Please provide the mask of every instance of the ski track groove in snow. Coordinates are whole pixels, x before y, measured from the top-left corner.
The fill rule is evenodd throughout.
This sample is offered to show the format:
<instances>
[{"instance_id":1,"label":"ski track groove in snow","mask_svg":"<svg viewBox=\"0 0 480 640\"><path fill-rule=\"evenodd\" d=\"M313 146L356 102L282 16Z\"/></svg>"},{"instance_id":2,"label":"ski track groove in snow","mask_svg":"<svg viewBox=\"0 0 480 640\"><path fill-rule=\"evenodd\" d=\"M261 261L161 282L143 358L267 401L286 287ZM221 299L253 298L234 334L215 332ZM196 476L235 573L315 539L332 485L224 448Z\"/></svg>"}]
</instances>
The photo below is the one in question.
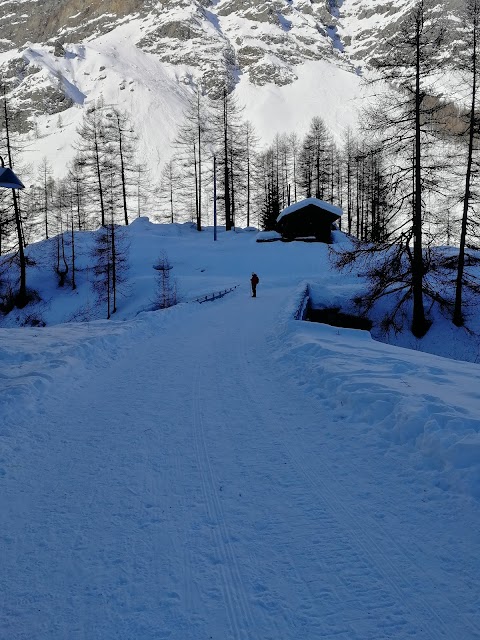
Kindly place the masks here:
<instances>
[{"instance_id":1,"label":"ski track groove in snow","mask_svg":"<svg viewBox=\"0 0 480 640\"><path fill-rule=\"evenodd\" d=\"M391 571L390 575L394 574L403 591L410 594L412 582L407 579L403 572L412 574L412 580L418 581L418 574L417 563L413 554L383 526L366 514L362 514L362 519L372 531L376 531L376 539L382 539L382 543L378 542L367 536L372 542L372 547L377 549L384 556ZM452 635L448 630L444 621L445 617L451 619L456 617L458 613L454 610L454 606L450 601L448 615L445 611L445 600L442 604L443 616L439 613L435 606L422 598L424 609L439 622L445 638L456 638L457 634ZM367 469L360 469L353 459L348 462L358 478L368 476L370 484L374 485L374 479ZM341 488L341 491L345 494L346 489L341 486L328 462L322 457L321 464L333 483ZM422 557L424 551L419 545L416 540L412 539L409 544L417 550L418 557ZM403 558L408 562L400 568L392 561L393 553L401 564ZM430 569L422 564L422 576L426 575L433 579ZM366 534L366 527L362 527L364 534ZM400 464L397 459L394 464ZM320 477L316 473L317 480Z\"/></svg>"},{"instance_id":2,"label":"ski track groove in snow","mask_svg":"<svg viewBox=\"0 0 480 640\"><path fill-rule=\"evenodd\" d=\"M318 466L329 476L328 481L301 461L303 457L291 447L292 438L288 439L284 420L279 420L278 425L284 437L283 442L285 454L298 474L304 477L314 491L319 503L323 503L340 526L340 531L351 532L349 543L359 548L358 557L364 556L369 559L370 566L379 574L384 585L388 585L391 593L400 600L406 612L417 612L416 618L425 620L425 612L429 613L428 624L421 630L424 636L436 640L440 638L457 638L448 633L443 620L435 609L423 599L411 598L412 584L404 578L402 571L391 559L392 546L406 559L411 563L410 559L401 547L395 543L391 536L376 523L376 527L381 529L383 544L373 539L362 524L361 520L346 506L348 501L327 460L323 458L318 460ZM244 332L241 341L241 366L243 382L249 397L246 406L254 406L257 401L253 393L246 357L247 348ZM345 536L341 535L337 541Z\"/></svg>"},{"instance_id":3,"label":"ski track groove in snow","mask_svg":"<svg viewBox=\"0 0 480 640\"><path fill-rule=\"evenodd\" d=\"M206 444L202 414L200 406L200 366L197 366L193 395L194 414L193 414L195 446L199 467L206 472L201 474L201 482L207 511L214 541L213 552L218 552L221 557L220 570L222 589L232 631L232 637L236 640L248 639L252 637L254 626L253 618L250 609L236 555L231 545L230 536L221 504L217 494L219 484L215 479Z\"/></svg>"},{"instance_id":4,"label":"ski track groove in snow","mask_svg":"<svg viewBox=\"0 0 480 640\"><path fill-rule=\"evenodd\" d=\"M321 402L296 386L289 372L277 367L269 337L292 289L263 290L255 301L237 292L211 305L194 306L154 315L129 333L121 348L108 353L106 364L89 357L89 368L77 371L76 389L66 377L50 390L45 380L40 406L25 411L25 425L19 427L19 453L12 463L8 497L27 496L25 505L12 503L11 520L0 533L8 548L2 585L13 575L12 593L5 591L8 619L0 622L0 638L7 640L48 640L98 638L104 640L196 639L233 640L376 640L399 639L472 640L479 637L474 599L478 580L472 571L461 573L468 554L431 573L429 563L462 547L441 544L456 531L446 523L444 538L433 542L433 555L425 559L429 535L435 534L435 509L426 510L425 520L415 520L417 505L407 505L412 487L396 482L396 462L362 452L385 483L385 495L361 496L380 479L354 460L363 437L348 424L343 432ZM367 507L382 505L390 495L398 499L413 521L397 531L390 520L376 521ZM26 440L32 429L27 420L44 425ZM420 539L406 542L417 526Z\"/></svg>"}]
</instances>

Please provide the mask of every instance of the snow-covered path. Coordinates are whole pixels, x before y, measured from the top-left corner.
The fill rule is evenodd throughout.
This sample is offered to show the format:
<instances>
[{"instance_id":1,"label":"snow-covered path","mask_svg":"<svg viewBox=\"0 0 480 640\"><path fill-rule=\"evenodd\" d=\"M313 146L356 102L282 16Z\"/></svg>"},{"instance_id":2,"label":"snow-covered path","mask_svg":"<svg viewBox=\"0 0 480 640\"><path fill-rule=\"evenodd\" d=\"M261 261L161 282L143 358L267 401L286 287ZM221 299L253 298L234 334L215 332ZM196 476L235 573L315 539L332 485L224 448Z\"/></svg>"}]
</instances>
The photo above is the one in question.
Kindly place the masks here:
<instances>
[{"instance_id":1,"label":"snow-covered path","mask_svg":"<svg viewBox=\"0 0 480 640\"><path fill-rule=\"evenodd\" d=\"M253 301L242 290L215 303L174 309L131 330L115 357L89 360L84 368L45 388L36 407L26 407L18 432L35 436L20 438L3 481L1 543L2 552L0 637L4 639L122 639L233 640L418 638L435 640L480 638L478 535L480 515L474 504L462 511L465 501L425 499L413 470L367 445L360 430L347 429L272 357L273 327L293 289L271 287Z\"/></svg>"}]
</instances>

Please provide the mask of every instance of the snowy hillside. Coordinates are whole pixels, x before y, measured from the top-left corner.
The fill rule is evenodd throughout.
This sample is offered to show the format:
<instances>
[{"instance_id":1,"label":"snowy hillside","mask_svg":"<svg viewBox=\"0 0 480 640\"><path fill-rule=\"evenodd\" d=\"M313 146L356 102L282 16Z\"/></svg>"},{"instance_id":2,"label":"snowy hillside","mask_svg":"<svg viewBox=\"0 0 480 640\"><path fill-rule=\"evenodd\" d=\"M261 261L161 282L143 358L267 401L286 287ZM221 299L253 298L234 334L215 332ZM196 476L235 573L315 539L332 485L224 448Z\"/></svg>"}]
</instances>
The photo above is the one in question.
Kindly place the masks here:
<instances>
[{"instance_id":1,"label":"snowy hillside","mask_svg":"<svg viewBox=\"0 0 480 640\"><path fill-rule=\"evenodd\" d=\"M253 122L263 144L270 143L276 133L292 132L303 135L312 117L321 116L339 143L349 126L355 127L362 94L356 68L359 60L352 62L337 33L343 20L346 30L353 33L361 20L351 16L348 2L342 12L298 0L289 3L271 2L258 3L219 1L206 8L199 3L172 0L166 3L144 3L144 7L129 7L126 1L117 3L118 17L106 20L99 9L97 18L86 22L82 12L75 12L67 19L68 27L60 30L54 21L44 26L44 37L37 22L35 3L27 2L16 32L12 33L8 21L0 25L0 40L4 33L0 65L4 79L11 91L12 107L20 109L16 124L29 136L24 159L37 167L44 156L55 166L55 175L61 175L74 152L71 145L84 112L100 98L107 104L114 105L129 113L141 141L145 163L155 172L170 157L171 144L181 120L186 98L196 84L211 97L218 95L225 83L236 92L246 109L245 116ZM66 16L68 9L66 2L61 14Z\"/></svg>"},{"instance_id":2,"label":"snowy hillside","mask_svg":"<svg viewBox=\"0 0 480 640\"><path fill-rule=\"evenodd\" d=\"M117 638L199 640L301 639L440 638L472 640L480 634L478 617L480 502L480 366L376 342L367 333L294 320L308 282L316 291L317 302L337 302L349 296L360 278L335 275L328 268L326 244L257 243L255 231L221 233L215 244L209 230L199 234L186 225L153 225L141 218L127 228L131 240L130 296L121 300L116 320L45 327L0 329L0 546L2 550L0 637L6 639ZM153 264L161 251L169 256L184 302L167 310L137 314L153 294ZM88 274L79 271L79 291L55 295L45 313L50 323L59 322L86 299ZM201 304L191 301L195 295L241 285L218 301ZM249 278L253 269L261 276L257 299L250 298ZM39 258L47 253L45 243L28 248ZM43 293L54 288L44 280L35 283Z\"/></svg>"},{"instance_id":3,"label":"snowy hillside","mask_svg":"<svg viewBox=\"0 0 480 640\"><path fill-rule=\"evenodd\" d=\"M107 104L119 106L131 115L134 128L139 137L142 161L157 175L160 167L168 160L172 152L171 146L181 122L190 90L183 82L176 67L160 62L155 55L142 52L132 42L132 26L121 27L91 43L77 46L70 45L64 58L55 57L50 49L39 45L31 45L23 54L23 58L32 62L42 70L34 76L32 90L37 91L53 82L71 99L72 105L64 111L34 115L35 129L29 135L24 157L38 167L44 156L55 168L55 175L62 176L75 152L73 145L77 137L76 131L82 120L84 111L101 99ZM272 84L261 86L253 84L248 77L242 77L236 90L241 104L246 107L246 116L252 121L264 144L271 142L277 133L296 131L303 136L313 116L321 115L336 140L340 143L347 128L356 126L358 105L362 94L359 77L327 61L309 61L298 67L296 83L283 86Z\"/></svg>"},{"instance_id":4,"label":"snowy hillside","mask_svg":"<svg viewBox=\"0 0 480 640\"><path fill-rule=\"evenodd\" d=\"M351 301L368 284L355 268L352 272L338 272L331 264L327 245L320 243L257 243L256 228L244 229L238 228L227 234L221 226L218 231L223 241L214 244L211 214L205 221L206 227L199 235L193 223L175 224L156 224L144 217L135 219L127 228L118 228L125 242L129 263L125 282L120 289L117 320L128 320L154 306L156 297L156 266L161 256L167 256L173 267L172 275L177 282L179 299L187 302L204 295L245 283L252 269L262 271L267 279L281 277L296 284L308 280L312 302L319 307L339 307L354 312ZM32 244L25 250L32 264L28 269L28 286L39 293L40 300L0 318L0 325L13 327L38 321L49 326L77 320L90 321L106 317L106 305L98 303L93 289L95 259L93 255L98 232L75 232L76 290L71 289L71 272L65 286L60 289L54 267L57 249L56 238ZM480 320L475 308L466 309L468 329L454 327L448 318L438 315L427 335L421 340L414 338L409 331L384 337L378 328L382 309L381 305L374 317L373 335L380 340L386 340L396 345L461 360L480 362ZM349 244L347 237L336 231L336 242ZM66 248L69 263L71 248Z\"/></svg>"},{"instance_id":5,"label":"snowy hillside","mask_svg":"<svg viewBox=\"0 0 480 640\"><path fill-rule=\"evenodd\" d=\"M129 113L143 146L142 151L145 162L154 172L171 156L170 146L181 121L186 98L195 86L211 97L219 97L224 86L236 92L264 144L270 143L276 133L293 132L303 136L312 117L321 116L339 143L348 127L355 127L364 96L360 81L372 58L381 58L385 44L414 0L386 0L380 4L369 0L351 0L322 2L269 0L253 3L248 0L220 0L210 3L181 0L162 2L127 0L89 3L88 7L70 0L59 3L47 0L44 9L52 14L46 22L39 21L36 1L22 2L22 14L14 2L3 2L7 15L0 20L0 71L11 93L12 107L19 109L16 125L29 138L25 159L37 166L44 156L55 166L55 173L60 176L73 154L71 144L83 113L99 98ZM456 14L463 4L457 0L438 0L445 14Z\"/></svg>"}]
</instances>

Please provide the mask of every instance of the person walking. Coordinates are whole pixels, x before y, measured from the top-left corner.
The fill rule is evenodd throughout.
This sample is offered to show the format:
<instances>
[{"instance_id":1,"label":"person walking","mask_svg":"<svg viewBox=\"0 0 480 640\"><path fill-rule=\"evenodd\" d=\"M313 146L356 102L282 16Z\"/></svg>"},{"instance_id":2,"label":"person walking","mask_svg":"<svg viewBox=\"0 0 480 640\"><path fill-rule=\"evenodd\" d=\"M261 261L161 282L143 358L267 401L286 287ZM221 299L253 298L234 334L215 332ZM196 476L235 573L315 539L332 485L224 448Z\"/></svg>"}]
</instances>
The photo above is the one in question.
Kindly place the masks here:
<instances>
[{"instance_id":1,"label":"person walking","mask_svg":"<svg viewBox=\"0 0 480 640\"><path fill-rule=\"evenodd\" d=\"M259 283L259 279L258 275L254 272L252 272L252 275L250 281L251 281L252 297L256 297L256 290L257 286Z\"/></svg>"}]
</instances>

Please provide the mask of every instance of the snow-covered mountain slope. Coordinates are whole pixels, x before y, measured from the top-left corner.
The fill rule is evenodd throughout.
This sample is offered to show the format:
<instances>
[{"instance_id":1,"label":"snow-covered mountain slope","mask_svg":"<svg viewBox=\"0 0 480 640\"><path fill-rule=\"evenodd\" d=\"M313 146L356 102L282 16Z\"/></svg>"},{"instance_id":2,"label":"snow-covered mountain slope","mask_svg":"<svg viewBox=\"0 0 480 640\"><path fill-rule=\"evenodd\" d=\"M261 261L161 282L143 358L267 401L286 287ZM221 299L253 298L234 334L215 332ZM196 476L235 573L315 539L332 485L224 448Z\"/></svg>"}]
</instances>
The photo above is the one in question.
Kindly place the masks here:
<instances>
[{"instance_id":1,"label":"snow-covered mountain slope","mask_svg":"<svg viewBox=\"0 0 480 640\"><path fill-rule=\"evenodd\" d=\"M22 62L35 65L36 72L24 80L15 93L28 127L33 127L27 135L26 157L37 166L45 155L55 169L55 173L60 176L74 153L73 144L85 110L101 98L105 104L116 105L130 114L140 141L142 160L158 175L159 165L169 158L173 139L181 122L191 88L186 83L192 68L175 66L160 61L157 55L144 52L133 43L137 30L136 25L129 24L118 28L102 37L81 45L70 45L61 57L55 56L50 48L32 44L21 53ZM270 142L277 133L294 131L303 135L314 116L321 116L339 143L347 127L356 127L357 110L363 94L360 79L357 75L326 60L306 61L296 68L297 81L281 86L273 83L263 86L253 83L247 75L240 78L236 90L241 104L245 105L245 116L252 121L264 144ZM53 96L63 96L61 104L52 97L52 86L56 86ZM29 95L38 96L38 102L31 102Z\"/></svg>"},{"instance_id":2,"label":"snow-covered mountain slope","mask_svg":"<svg viewBox=\"0 0 480 640\"><path fill-rule=\"evenodd\" d=\"M358 74L366 69L372 57L381 57L384 40L392 33L414 0L385 0L379 3L368 0L333 0L317 2L310 0L217 0L210 2L191 0L165 0L161 2L130 0L84 3L74 0L46 0L39 12L39 2L31 0L20 3L2 2L4 14L0 21L0 71L16 114L12 124L29 137L26 158L36 165L44 155L55 167L55 172L60 175L72 153L71 144L83 112L98 98L129 112L142 143L146 162L153 171L170 156L170 144L181 121L186 98L195 85L210 97L219 96L224 86L237 92L245 108L245 117L254 123L261 141L268 144L276 133L287 131L303 135L312 116L322 116L337 141L341 141L347 128L355 126L364 95ZM446 11L458 11L460 0L442 0Z\"/></svg>"},{"instance_id":3,"label":"snow-covered mountain slope","mask_svg":"<svg viewBox=\"0 0 480 640\"><path fill-rule=\"evenodd\" d=\"M245 115L256 127L262 141L269 142L277 132L294 131L302 135L313 115L323 117L337 140L341 139L347 127L355 125L362 94L356 68L368 60L371 38L381 41L383 31L401 15L409 0L392 4L387 12L368 3L313 2L306 0L252 2L248 0L220 0L210 3L193 0L170 0L162 2L142 2L138 0L121 0L91 3L86 7L77 0L43 2L41 13L37 2L31 0L21 3L3 2L4 15L0 22L0 70L17 113L13 124L30 137L26 158L35 164L44 154L55 166L56 173L60 173L71 152L67 152L84 109L100 97L130 113L144 146L147 163L156 170L159 158L165 160L182 115L185 99L194 84L211 97L218 96L225 85L238 93L246 109ZM52 161L61 157L62 165ZM379 33L371 31L374 23ZM366 25L365 10L370 18Z\"/></svg>"},{"instance_id":4,"label":"snow-covered mountain slope","mask_svg":"<svg viewBox=\"0 0 480 640\"><path fill-rule=\"evenodd\" d=\"M38 164L44 155L54 167L56 175L61 175L75 152L73 145L77 136L76 129L80 125L85 111L98 100L103 100L105 104L116 105L130 114L140 141L140 151L147 165L155 171L168 154L186 103L187 88L177 82L174 72L161 63L155 56L144 53L131 43L131 27L127 26L90 43L76 46L71 45L62 57L56 57L48 48L31 45L22 54L24 60L33 61L38 71L30 80L35 91L49 90L52 82L69 98L70 107L64 111L51 113L47 112L31 114L35 126L28 136L27 158Z\"/></svg>"},{"instance_id":5,"label":"snow-covered mountain slope","mask_svg":"<svg viewBox=\"0 0 480 640\"><path fill-rule=\"evenodd\" d=\"M352 62L361 66L368 64L372 58L382 58L386 40L393 35L399 23L415 4L416 0L341 0L336 4L340 5L335 13L338 19L338 34L344 44L344 48ZM464 0L439 0L430 4L437 5L444 17L449 15L458 16L460 11L464 8Z\"/></svg>"},{"instance_id":6,"label":"snow-covered mountain slope","mask_svg":"<svg viewBox=\"0 0 480 640\"><path fill-rule=\"evenodd\" d=\"M292 320L308 281L315 279L327 298L354 286L324 269L327 247L319 244L255 242L255 233L221 233L218 242L185 227L153 228L142 219L127 229L138 242L134 267L142 289L141 261L151 270L151 259L160 248L168 253L184 289L191 292L236 283L242 286L216 302L182 304L165 311L141 314L126 321L0 330L0 547L2 555L0 637L10 640L33 638L80 640L86 638L263 640L407 638L472 640L479 635L478 596L480 587L479 366L374 342L367 333ZM251 299L247 281L253 268L261 275L257 299Z\"/></svg>"},{"instance_id":7,"label":"snow-covered mountain slope","mask_svg":"<svg viewBox=\"0 0 480 640\"><path fill-rule=\"evenodd\" d=\"M207 91L223 88L226 79L228 85L235 85L238 75L248 73L255 83L262 84L273 82L283 84L296 78L292 67L308 59L317 59L332 55L332 51L341 48L333 34L330 24L335 19L326 3L313 3L305 0L252 2L248 0L220 0L212 3L193 0L170 0L162 2L139 2L124 0L113 2L94 2L82 11L78 2L67 1L61 2L43 2L42 7L50 18L46 21L39 19L38 4L34 2L23 3L22 12L18 20L9 19L6 5L7 14L0 23L0 34L4 50L22 47L28 42L56 43L58 52L65 43L95 39L125 22L138 24L138 34L133 42L144 51L154 53L164 62L193 69ZM12 15L18 14L18 6L16 13L12 5Z\"/></svg>"}]
</instances>

